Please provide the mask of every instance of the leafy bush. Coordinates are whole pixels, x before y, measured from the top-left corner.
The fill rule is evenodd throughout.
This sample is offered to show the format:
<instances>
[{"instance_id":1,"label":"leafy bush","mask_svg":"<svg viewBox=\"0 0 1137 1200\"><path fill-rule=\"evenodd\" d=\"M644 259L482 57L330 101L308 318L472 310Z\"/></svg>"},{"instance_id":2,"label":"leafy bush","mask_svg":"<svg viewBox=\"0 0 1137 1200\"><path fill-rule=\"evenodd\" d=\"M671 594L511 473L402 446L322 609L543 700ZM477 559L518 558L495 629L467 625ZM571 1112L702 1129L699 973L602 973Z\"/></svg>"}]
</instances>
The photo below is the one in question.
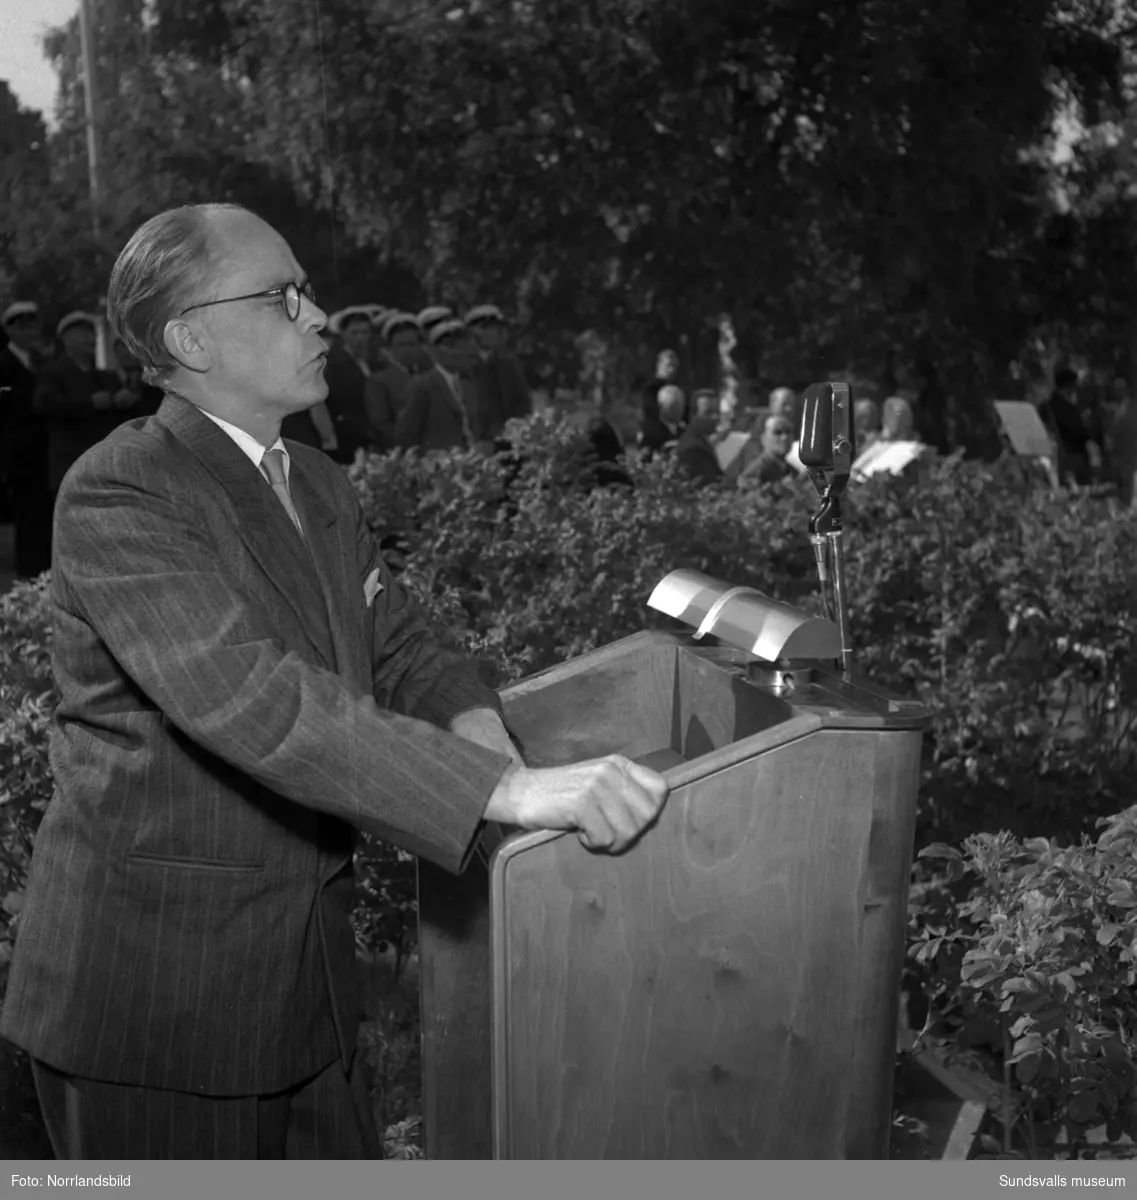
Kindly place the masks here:
<instances>
[{"instance_id":1,"label":"leafy bush","mask_svg":"<svg viewBox=\"0 0 1137 1200\"><path fill-rule=\"evenodd\" d=\"M1014 837L1078 840L1100 818L1129 806L1135 676L1127 661L1135 622L1131 564L1137 562L1134 520L1097 497L1045 490L1013 461L985 464L950 457L901 479L876 480L853 487L845 504L850 601L857 669L876 682L922 698L934 711L920 793L919 844L1007 831L999 846L1027 846ZM816 612L820 605L806 526L817 499L803 481L753 492L697 487L679 474L671 460L628 456L633 487L598 487L583 435L574 424L537 418L511 427L509 452L488 459L471 454L371 456L349 469L371 527L387 546L401 540L393 564L452 640L485 661L500 685L645 628L672 624L644 607L654 585L674 567L693 567ZM46 739L56 698L50 674L50 605L43 582L17 585L0 603L0 987L18 913L32 840L51 791ZM393 948L397 971L411 955L415 936L414 864L391 846L365 837L356 856L361 894L354 918L359 947L371 957ZM912 897L922 915L912 928L922 952L928 929L942 929L908 978L942 1019L963 1004L962 959L976 947L962 884L917 880ZM1083 1050L1056 1045L1039 1056L1037 1080L1054 1060L1061 1085L1082 1079L1061 1066ZM399 1112L384 1102L384 1125L398 1126ZM1015 1037L1050 1033L1028 1024ZM414 1150L413 1126L397 1134ZM1090 957L1115 951L1088 943Z\"/></svg>"},{"instance_id":2,"label":"leafy bush","mask_svg":"<svg viewBox=\"0 0 1137 1200\"><path fill-rule=\"evenodd\" d=\"M933 1005L927 1021L956 1046L987 1048L989 1061L1003 1072L1004 1151L1024 1150L1032 1159L1053 1148L1062 1132L1073 1154L1084 1146L1089 1129L1104 1125L1109 1142L1118 1142L1125 1134L1137 1142L1137 1086L1132 999L1137 973L1137 806L1105 821L1099 837L1064 848L1042 837L1021 841L1005 833L976 835L966 839L962 850L939 844L923 849L921 858L944 861L948 871L913 888L909 953L914 969L926 978ZM954 885L971 883L962 898Z\"/></svg>"}]
</instances>

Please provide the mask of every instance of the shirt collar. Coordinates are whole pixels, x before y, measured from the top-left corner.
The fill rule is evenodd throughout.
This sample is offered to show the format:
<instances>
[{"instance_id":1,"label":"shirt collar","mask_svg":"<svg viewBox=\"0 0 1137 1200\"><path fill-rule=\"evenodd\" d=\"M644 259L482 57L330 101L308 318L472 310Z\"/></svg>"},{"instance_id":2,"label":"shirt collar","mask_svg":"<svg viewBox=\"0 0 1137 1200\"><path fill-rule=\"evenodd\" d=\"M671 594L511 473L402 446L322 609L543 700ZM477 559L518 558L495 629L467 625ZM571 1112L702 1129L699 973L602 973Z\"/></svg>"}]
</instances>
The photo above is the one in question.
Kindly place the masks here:
<instances>
[{"instance_id":1,"label":"shirt collar","mask_svg":"<svg viewBox=\"0 0 1137 1200\"><path fill-rule=\"evenodd\" d=\"M266 450L258 441L245 431L201 408L202 413L222 429L260 470ZM284 467L286 482L289 478L290 458L282 439L279 435L270 449L283 451Z\"/></svg>"},{"instance_id":2,"label":"shirt collar","mask_svg":"<svg viewBox=\"0 0 1137 1200\"><path fill-rule=\"evenodd\" d=\"M33 370L31 356L27 351L10 341L7 346L15 358L29 371Z\"/></svg>"}]
</instances>

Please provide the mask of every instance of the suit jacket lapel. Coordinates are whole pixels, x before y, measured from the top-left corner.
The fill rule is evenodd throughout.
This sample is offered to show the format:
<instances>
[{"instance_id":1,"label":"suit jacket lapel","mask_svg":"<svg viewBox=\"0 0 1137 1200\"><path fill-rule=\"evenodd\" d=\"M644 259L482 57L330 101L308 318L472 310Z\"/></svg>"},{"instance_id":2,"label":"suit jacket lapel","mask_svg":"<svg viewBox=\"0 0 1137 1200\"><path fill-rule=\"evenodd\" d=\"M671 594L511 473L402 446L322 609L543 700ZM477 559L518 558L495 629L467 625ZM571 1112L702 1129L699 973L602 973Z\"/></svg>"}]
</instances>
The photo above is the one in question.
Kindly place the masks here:
<instances>
[{"instance_id":1,"label":"suit jacket lapel","mask_svg":"<svg viewBox=\"0 0 1137 1200\"><path fill-rule=\"evenodd\" d=\"M283 603L294 612L314 649L326 666L333 670L336 656L329 624L329 612L314 562L271 485L230 437L192 404L177 397L166 396L157 416L215 477L236 509L238 533L273 585ZM320 540L317 530L306 525L312 546Z\"/></svg>"},{"instance_id":2,"label":"suit jacket lapel","mask_svg":"<svg viewBox=\"0 0 1137 1200\"><path fill-rule=\"evenodd\" d=\"M364 692L371 692L371 669L365 622L368 616L363 595L363 585L355 573L356 554L354 527L349 531L334 509L321 494L311 475L293 458L290 473L290 490L309 537L309 548L324 594L329 619L332 648L337 672L353 681Z\"/></svg>"}]
</instances>

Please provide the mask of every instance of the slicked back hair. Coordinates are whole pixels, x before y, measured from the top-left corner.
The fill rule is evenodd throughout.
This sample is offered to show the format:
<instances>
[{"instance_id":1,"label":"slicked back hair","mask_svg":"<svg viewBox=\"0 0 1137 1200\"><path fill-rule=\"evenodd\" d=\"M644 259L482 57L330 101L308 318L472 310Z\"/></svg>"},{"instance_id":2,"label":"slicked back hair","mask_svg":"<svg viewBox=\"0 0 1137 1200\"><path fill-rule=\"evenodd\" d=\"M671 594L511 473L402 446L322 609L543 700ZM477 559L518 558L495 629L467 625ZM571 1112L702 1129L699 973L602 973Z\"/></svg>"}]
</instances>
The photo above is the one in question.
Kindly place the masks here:
<instances>
[{"instance_id":1,"label":"slicked back hair","mask_svg":"<svg viewBox=\"0 0 1137 1200\"><path fill-rule=\"evenodd\" d=\"M223 212L248 212L242 205L226 203L183 205L149 219L135 232L120 253L111 273L107 297L107 317L112 330L141 365L145 382L162 386L178 365L165 346L164 331L167 322L194 301L215 268L210 231L210 217Z\"/></svg>"}]
</instances>

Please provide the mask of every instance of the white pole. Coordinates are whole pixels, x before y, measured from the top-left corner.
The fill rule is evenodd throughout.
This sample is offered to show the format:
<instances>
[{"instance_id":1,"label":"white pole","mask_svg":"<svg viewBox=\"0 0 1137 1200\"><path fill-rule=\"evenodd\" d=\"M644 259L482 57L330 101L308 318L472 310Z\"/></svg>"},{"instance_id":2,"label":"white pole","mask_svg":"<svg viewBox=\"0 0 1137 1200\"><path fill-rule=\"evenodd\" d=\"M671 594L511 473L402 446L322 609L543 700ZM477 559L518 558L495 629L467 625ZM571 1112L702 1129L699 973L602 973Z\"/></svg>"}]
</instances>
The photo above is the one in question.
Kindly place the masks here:
<instances>
[{"instance_id":1,"label":"white pole","mask_svg":"<svg viewBox=\"0 0 1137 1200\"><path fill-rule=\"evenodd\" d=\"M99 125L99 109L97 83L94 27L90 7L90 0L80 0L79 13L83 74L92 230L97 244L101 238L101 214L102 194ZM111 364L105 324L105 301L100 297L99 309L96 314L96 367L105 370Z\"/></svg>"}]
</instances>

